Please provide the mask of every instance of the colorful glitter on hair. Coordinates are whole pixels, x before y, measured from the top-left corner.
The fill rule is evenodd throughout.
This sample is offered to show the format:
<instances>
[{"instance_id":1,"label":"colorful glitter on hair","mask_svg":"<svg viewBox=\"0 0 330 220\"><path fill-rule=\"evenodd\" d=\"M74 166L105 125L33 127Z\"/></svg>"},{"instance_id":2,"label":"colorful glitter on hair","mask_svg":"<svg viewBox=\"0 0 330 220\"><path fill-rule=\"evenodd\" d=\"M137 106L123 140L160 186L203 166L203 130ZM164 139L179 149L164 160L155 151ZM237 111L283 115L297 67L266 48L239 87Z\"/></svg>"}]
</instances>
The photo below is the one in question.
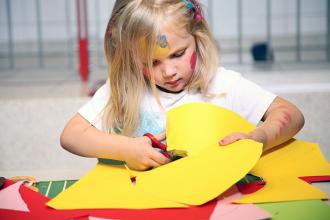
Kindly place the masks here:
<instances>
[{"instance_id":1,"label":"colorful glitter on hair","mask_svg":"<svg viewBox=\"0 0 330 220\"><path fill-rule=\"evenodd\" d=\"M191 1L187 0L182 0L182 1L188 9L193 11L194 15L194 18L196 22L200 22L203 18L201 11L201 9L197 0L194 0L193 3Z\"/></svg>"}]
</instances>

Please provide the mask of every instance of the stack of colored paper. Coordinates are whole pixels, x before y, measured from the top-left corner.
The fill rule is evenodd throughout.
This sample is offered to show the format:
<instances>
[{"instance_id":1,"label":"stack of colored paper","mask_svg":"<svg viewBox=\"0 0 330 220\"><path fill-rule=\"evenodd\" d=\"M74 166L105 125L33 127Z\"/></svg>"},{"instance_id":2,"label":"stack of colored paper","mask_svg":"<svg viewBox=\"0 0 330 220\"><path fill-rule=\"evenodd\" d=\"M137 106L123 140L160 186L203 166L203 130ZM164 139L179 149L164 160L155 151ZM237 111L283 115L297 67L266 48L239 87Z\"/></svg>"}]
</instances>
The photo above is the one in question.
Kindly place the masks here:
<instances>
[{"instance_id":1,"label":"stack of colored paper","mask_svg":"<svg viewBox=\"0 0 330 220\"><path fill-rule=\"evenodd\" d=\"M167 114L167 124L166 129L168 149L184 150L188 152L188 156L152 170L141 172L131 170L122 165L114 165L99 163L81 179L46 204L56 210L96 210L105 209L109 211L107 215L89 211L87 215L97 217L109 217L121 219L129 219L115 212L118 208L126 213L140 213L142 219L158 219L152 213L170 213L172 209L181 219L185 219L184 210L189 210L190 216L186 219L263 219L272 217L272 219L330 219L330 207L321 200L329 197L324 193L309 183L320 180L330 180L330 165L323 156L317 144L292 139L262 155L262 144L251 140L241 140L224 147L218 145L219 140L232 132L250 132L256 127L236 114L226 109L211 104L201 103L191 103L170 110ZM235 184L248 173L261 177L264 181L263 185L253 189L254 185L244 185L246 190L249 194L239 192ZM161 215L163 219L168 219L172 215Z\"/></svg>"}]
</instances>

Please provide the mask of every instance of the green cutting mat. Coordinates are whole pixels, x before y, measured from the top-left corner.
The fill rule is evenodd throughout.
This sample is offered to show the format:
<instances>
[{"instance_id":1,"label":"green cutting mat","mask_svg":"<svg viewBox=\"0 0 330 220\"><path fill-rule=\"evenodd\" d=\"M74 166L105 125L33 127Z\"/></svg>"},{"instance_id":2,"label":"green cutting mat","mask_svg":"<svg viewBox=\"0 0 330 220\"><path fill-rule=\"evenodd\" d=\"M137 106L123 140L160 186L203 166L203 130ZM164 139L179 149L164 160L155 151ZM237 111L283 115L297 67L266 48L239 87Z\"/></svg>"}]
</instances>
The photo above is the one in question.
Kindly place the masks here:
<instances>
[{"instance_id":1,"label":"green cutting mat","mask_svg":"<svg viewBox=\"0 0 330 220\"><path fill-rule=\"evenodd\" d=\"M69 187L77 181L78 180L64 180L60 181L45 181L37 182L37 187L39 190L39 192L49 198L53 198L54 197Z\"/></svg>"}]
</instances>

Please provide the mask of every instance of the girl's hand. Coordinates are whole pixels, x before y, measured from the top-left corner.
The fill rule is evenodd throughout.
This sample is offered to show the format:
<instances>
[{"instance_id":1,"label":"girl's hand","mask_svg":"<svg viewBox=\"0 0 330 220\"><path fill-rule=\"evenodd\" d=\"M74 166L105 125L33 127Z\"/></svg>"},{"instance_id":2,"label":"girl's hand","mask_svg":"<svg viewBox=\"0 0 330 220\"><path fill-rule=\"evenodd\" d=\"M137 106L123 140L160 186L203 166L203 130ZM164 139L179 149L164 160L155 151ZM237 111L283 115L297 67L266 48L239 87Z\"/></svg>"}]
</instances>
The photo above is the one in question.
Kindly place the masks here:
<instances>
[{"instance_id":1,"label":"girl's hand","mask_svg":"<svg viewBox=\"0 0 330 220\"><path fill-rule=\"evenodd\" d=\"M170 160L151 146L151 141L148 137L142 136L144 137L130 138L125 154L125 161L130 168L137 170L145 170L163 165L169 162L170 162ZM154 135L157 139L161 141L165 139L166 137L165 132L157 135Z\"/></svg>"},{"instance_id":2,"label":"girl's hand","mask_svg":"<svg viewBox=\"0 0 330 220\"><path fill-rule=\"evenodd\" d=\"M245 139L249 139L262 143L264 146L267 142L267 136L265 131L261 128L256 128L256 129L249 133L235 132L228 135L221 140L219 141L219 145L222 146L224 146L232 143L239 140Z\"/></svg>"}]
</instances>

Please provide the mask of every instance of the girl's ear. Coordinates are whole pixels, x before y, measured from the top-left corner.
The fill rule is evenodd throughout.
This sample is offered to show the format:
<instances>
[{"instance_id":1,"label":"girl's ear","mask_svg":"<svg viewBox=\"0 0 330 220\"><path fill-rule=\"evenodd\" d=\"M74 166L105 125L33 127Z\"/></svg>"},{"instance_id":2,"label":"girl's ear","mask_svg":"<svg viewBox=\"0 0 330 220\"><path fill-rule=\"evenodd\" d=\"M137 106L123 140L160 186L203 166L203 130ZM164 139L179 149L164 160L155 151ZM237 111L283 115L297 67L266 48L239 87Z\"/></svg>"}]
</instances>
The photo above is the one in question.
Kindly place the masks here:
<instances>
[{"instance_id":1,"label":"girl's ear","mask_svg":"<svg viewBox=\"0 0 330 220\"><path fill-rule=\"evenodd\" d=\"M149 80L150 78L150 74L149 70L145 65L143 68L143 72L144 76L148 78Z\"/></svg>"}]
</instances>

